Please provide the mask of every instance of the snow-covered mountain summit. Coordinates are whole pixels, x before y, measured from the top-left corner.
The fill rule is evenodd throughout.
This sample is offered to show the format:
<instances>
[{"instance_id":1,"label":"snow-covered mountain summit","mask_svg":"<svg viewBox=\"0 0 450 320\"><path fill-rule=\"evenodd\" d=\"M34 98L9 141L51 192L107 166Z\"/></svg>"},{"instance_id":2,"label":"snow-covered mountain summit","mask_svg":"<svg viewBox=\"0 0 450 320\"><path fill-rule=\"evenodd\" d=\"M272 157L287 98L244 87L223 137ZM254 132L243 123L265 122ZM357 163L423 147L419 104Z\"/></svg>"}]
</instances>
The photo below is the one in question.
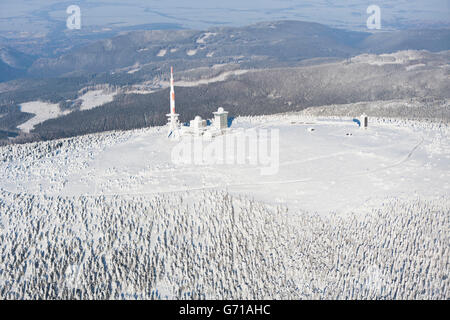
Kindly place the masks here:
<instances>
[{"instance_id":1,"label":"snow-covered mountain summit","mask_svg":"<svg viewBox=\"0 0 450 320\"><path fill-rule=\"evenodd\" d=\"M301 298L358 299L388 298L395 299L449 299L448 269L449 181L450 144L448 124L369 118L369 128L361 129L349 118L320 118L295 113L283 115L237 118L225 138L230 140L249 132L247 139L249 146L266 133L279 132L277 173L261 176L261 168L269 163L253 162L251 157L244 157L242 163L224 162L173 162L173 151L192 143L191 156L207 150L212 141L200 141L202 147L191 140L169 141L162 127L87 135L74 138L0 147L0 295L1 299L36 298L96 298L137 299L152 298L297 299ZM231 155L231 149L225 149L224 155Z\"/></svg>"}]
</instances>

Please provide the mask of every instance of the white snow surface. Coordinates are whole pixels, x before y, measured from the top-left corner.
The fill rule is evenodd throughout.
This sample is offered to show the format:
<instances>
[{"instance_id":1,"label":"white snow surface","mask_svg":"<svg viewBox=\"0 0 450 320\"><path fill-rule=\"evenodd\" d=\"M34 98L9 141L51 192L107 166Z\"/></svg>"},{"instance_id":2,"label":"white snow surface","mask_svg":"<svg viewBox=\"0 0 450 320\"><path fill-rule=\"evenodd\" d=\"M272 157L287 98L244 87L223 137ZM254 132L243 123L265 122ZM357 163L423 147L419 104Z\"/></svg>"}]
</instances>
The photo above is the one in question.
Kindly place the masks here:
<instances>
[{"instance_id":1,"label":"white snow surface","mask_svg":"<svg viewBox=\"0 0 450 320\"><path fill-rule=\"evenodd\" d=\"M362 54L352 58L351 59L352 62L361 63L366 63L372 65L380 66L387 65L404 65L407 71L426 66L426 64L418 62L426 57L429 53L425 51L411 50L405 50L392 53L375 55L377 54Z\"/></svg>"},{"instance_id":2,"label":"white snow surface","mask_svg":"<svg viewBox=\"0 0 450 320\"><path fill-rule=\"evenodd\" d=\"M50 119L57 118L64 115L70 114L74 110L68 110L62 111L59 106L59 104L53 104L48 102L36 101L21 103L21 111L33 114L35 116L17 127L24 132L28 133L38 124ZM80 106L81 111L89 110L113 101L114 97L119 91L108 88L99 89L89 90L77 98L82 102Z\"/></svg>"},{"instance_id":3,"label":"white snow surface","mask_svg":"<svg viewBox=\"0 0 450 320\"><path fill-rule=\"evenodd\" d=\"M91 145L78 147L76 159L69 160L77 165L86 163L85 168L73 171L65 169L66 161L61 162L61 154L47 160L29 163L20 159L1 164L4 177L0 186L10 191L39 194L45 192L54 195L77 196L84 194L108 195L121 194L153 194L195 190L225 188L233 194L248 194L258 199L325 214L331 211L344 212L361 206L378 205L381 199L392 196L407 198L412 194L430 197L446 194L450 189L450 142L447 128L431 129L394 125L390 123L371 123L368 130L359 129L352 120L310 120L296 116L272 117L262 118L239 118L233 124L233 129L278 129L280 137L279 170L277 175L263 176L259 173L264 166L242 165L184 165L171 163L171 152L176 143L168 142L163 128L155 128L119 133L121 139L108 140L97 146L102 149L92 160ZM314 128L315 132L309 132L307 128ZM25 165L26 170L17 170Z\"/></svg>"},{"instance_id":4,"label":"white snow surface","mask_svg":"<svg viewBox=\"0 0 450 320\"><path fill-rule=\"evenodd\" d=\"M19 129L27 133L31 131L34 127L36 125L47 120L59 117L66 114L70 112L65 112L61 111L58 104L54 104L46 102L38 101L34 101L32 102L23 103L19 106L21 106L21 112L31 113L35 115L34 117L22 124L18 126Z\"/></svg>"},{"instance_id":5,"label":"white snow surface","mask_svg":"<svg viewBox=\"0 0 450 320\"><path fill-rule=\"evenodd\" d=\"M126 72L129 74L133 74L141 70L141 68L134 68L128 71Z\"/></svg>"},{"instance_id":6,"label":"white snow surface","mask_svg":"<svg viewBox=\"0 0 450 320\"><path fill-rule=\"evenodd\" d=\"M41 298L195 299L199 298L244 299L449 299L449 229L450 133L447 125L370 118L368 130L359 129L350 119L305 117L297 114L236 118L229 136L241 129L278 129L280 136L280 167L277 175L262 176L258 167L250 165L193 165L172 163L170 156L175 143L167 140L165 127L104 133L54 141L0 147L0 174L0 299Z\"/></svg>"},{"instance_id":7,"label":"white snow surface","mask_svg":"<svg viewBox=\"0 0 450 320\"><path fill-rule=\"evenodd\" d=\"M158 52L157 56L160 57L164 57L166 55L167 51L166 49L162 49Z\"/></svg>"},{"instance_id":8,"label":"white snow surface","mask_svg":"<svg viewBox=\"0 0 450 320\"><path fill-rule=\"evenodd\" d=\"M205 32L207 33L204 33L201 37L196 40L196 43L200 44L204 44L205 42L209 37L217 35L217 33Z\"/></svg>"},{"instance_id":9,"label":"white snow surface","mask_svg":"<svg viewBox=\"0 0 450 320\"><path fill-rule=\"evenodd\" d=\"M82 101L80 108L81 111L88 110L92 109L105 104L113 101L115 96L117 93L117 91L102 89L98 89L100 90L90 90L86 92L86 93L79 97Z\"/></svg>"},{"instance_id":10,"label":"white snow surface","mask_svg":"<svg viewBox=\"0 0 450 320\"><path fill-rule=\"evenodd\" d=\"M242 70L237 70L227 71L223 72L216 76L210 78L202 79L191 81L183 80L179 80L176 82L176 86L181 87L196 87L196 86L208 84L217 82L221 82L226 80L230 77L233 76L237 76L250 72L249 70L241 69ZM166 81L165 82L161 82L162 87L166 87L170 84Z\"/></svg>"},{"instance_id":11,"label":"white snow surface","mask_svg":"<svg viewBox=\"0 0 450 320\"><path fill-rule=\"evenodd\" d=\"M189 50L185 53L189 56L194 56L197 52L199 50L195 49L191 49Z\"/></svg>"}]
</instances>

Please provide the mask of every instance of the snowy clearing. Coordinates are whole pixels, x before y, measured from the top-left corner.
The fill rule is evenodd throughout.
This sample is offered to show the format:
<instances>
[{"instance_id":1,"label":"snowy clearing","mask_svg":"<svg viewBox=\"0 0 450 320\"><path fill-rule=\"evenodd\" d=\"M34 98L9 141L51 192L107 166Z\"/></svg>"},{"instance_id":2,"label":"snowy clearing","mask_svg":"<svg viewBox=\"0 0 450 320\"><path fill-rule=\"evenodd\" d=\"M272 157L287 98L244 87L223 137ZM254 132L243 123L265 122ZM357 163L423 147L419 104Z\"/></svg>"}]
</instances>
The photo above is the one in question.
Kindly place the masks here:
<instances>
[{"instance_id":1,"label":"snowy clearing","mask_svg":"<svg viewBox=\"0 0 450 320\"><path fill-rule=\"evenodd\" d=\"M91 90L87 92L78 98L83 101L82 102L80 109L82 111L89 110L105 104L113 101L115 96L118 92L108 89L102 89L98 90Z\"/></svg>"},{"instance_id":2,"label":"snowy clearing","mask_svg":"<svg viewBox=\"0 0 450 320\"><path fill-rule=\"evenodd\" d=\"M162 49L158 52L157 56L160 57L164 57L166 55L167 51L166 49Z\"/></svg>"},{"instance_id":3,"label":"snowy clearing","mask_svg":"<svg viewBox=\"0 0 450 320\"><path fill-rule=\"evenodd\" d=\"M59 104L54 104L38 101L34 101L21 104L21 112L31 113L35 115L35 116L17 127L24 132L28 133L38 124L50 119L52 119L69 114L75 110L69 110L61 111ZM113 101L115 96L118 92L109 88L102 89L89 90L77 98L81 101L80 110L82 111L89 110ZM148 92L139 91L139 93L149 93ZM133 91L129 92L133 94Z\"/></svg>"},{"instance_id":4,"label":"snowy clearing","mask_svg":"<svg viewBox=\"0 0 450 320\"><path fill-rule=\"evenodd\" d=\"M198 50L196 49L190 49L192 50L188 50L186 54L189 56L193 56L196 55L196 54Z\"/></svg>"},{"instance_id":5,"label":"snowy clearing","mask_svg":"<svg viewBox=\"0 0 450 320\"><path fill-rule=\"evenodd\" d=\"M176 86L179 87L193 87L217 82L226 81L229 77L234 76L238 76L251 71L248 70L235 70L231 71L227 71L220 74L214 77L209 78L205 79L201 79L193 81L179 80L176 82ZM167 82L160 83L164 86L168 86L170 84Z\"/></svg>"},{"instance_id":6,"label":"snowy clearing","mask_svg":"<svg viewBox=\"0 0 450 320\"><path fill-rule=\"evenodd\" d=\"M196 43L200 44L204 44L205 42L209 37L217 35L217 33L205 32L207 33L204 33L201 37L196 40Z\"/></svg>"},{"instance_id":7,"label":"snowy clearing","mask_svg":"<svg viewBox=\"0 0 450 320\"><path fill-rule=\"evenodd\" d=\"M132 69L126 72L129 74L133 74L141 70L141 68L136 68Z\"/></svg>"},{"instance_id":8,"label":"snowy clearing","mask_svg":"<svg viewBox=\"0 0 450 320\"><path fill-rule=\"evenodd\" d=\"M35 115L34 117L22 124L18 126L18 130L19 129L27 133L31 131L36 125L50 119L53 119L66 114L70 113L70 111L64 111L66 112L61 111L58 104L53 104L45 102L37 101L32 102L23 103L19 106L21 106L21 112L31 113Z\"/></svg>"},{"instance_id":9,"label":"snowy clearing","mask_svg":"<svg viewBox=\"0 0 450 320\"><path fill-rule=\"evenodd\" d=\"M397 65L406 65L406 70L409 71L417 68L427 66L422 63L417 63L417 61L420 61L426 58L429 53L425 51L409 50L405 50L397 52L388 54L362 54L355 57L351 58L351 61L355 63L365 63L378 66L399 64Z\"/></svg>"}]
</instances>

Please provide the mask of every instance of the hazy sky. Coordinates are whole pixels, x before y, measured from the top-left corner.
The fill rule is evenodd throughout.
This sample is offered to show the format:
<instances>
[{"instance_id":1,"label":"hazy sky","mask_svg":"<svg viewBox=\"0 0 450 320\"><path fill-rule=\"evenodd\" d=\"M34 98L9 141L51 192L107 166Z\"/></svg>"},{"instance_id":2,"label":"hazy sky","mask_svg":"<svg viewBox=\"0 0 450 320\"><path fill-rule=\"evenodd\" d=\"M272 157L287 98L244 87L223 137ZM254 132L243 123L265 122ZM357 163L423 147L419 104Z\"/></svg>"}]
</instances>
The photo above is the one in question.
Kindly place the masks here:
<instances>
[{"instance_id":1,"label":"hazy sky","mask_svg":"<svg viewBox=\"0 0 450 320\"><path fill-rule=\"evenodd\" d=\"M47 32L59 22L64 22L67 17L65 10L70 5L77 5L81 8L82 16L82 24L86 27L134 26L133 25L166 23L179 25L186 28L204 29L213 26L240 26L262 21L292 19L318 22L333 26L364 30L368 16L366 12L367 7L372 4L380 6L383 26L387 28L434 27L450 26L450 0L373 0L369 1L359 0L347 0L343 1L321 0L310 1L292 0L182 0L74 0L67 1L49 0L0 0L0 31L4 36L9 31Z\"/></svg>"}]
</instances>

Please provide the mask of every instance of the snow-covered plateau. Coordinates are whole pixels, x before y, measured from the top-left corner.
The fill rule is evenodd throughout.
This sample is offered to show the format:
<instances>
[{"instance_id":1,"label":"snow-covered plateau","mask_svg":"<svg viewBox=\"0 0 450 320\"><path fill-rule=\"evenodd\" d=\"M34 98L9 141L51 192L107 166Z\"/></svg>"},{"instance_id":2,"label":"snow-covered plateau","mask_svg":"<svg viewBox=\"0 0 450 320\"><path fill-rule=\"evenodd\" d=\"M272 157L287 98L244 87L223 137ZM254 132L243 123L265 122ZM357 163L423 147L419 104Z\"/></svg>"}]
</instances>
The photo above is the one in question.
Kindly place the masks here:
<instances>
[{"instance_id":1,"label":"snow-covered plateau","mask_svg":"<svg viewBox=\"0 0 450 320\"><path fill-rule=\"evenodd\" d=\"M226 136L230 139L249 129L256 130L256 136L249 135L248 148L262 132L278 132L276 174L261 175L264 164L255 164L248 157L244 163L180 163L173 160L173 151L185 142L167 140L167 128L159 127L120 132L109 132L59 140L0 147L0 299L58 298L123 299L419 299L449 299L450 135L448 124L444 123L369 118L369 129L360 129L351 118L323 118L295 114L237 118Z\"/></svg>"}]
</instances>

